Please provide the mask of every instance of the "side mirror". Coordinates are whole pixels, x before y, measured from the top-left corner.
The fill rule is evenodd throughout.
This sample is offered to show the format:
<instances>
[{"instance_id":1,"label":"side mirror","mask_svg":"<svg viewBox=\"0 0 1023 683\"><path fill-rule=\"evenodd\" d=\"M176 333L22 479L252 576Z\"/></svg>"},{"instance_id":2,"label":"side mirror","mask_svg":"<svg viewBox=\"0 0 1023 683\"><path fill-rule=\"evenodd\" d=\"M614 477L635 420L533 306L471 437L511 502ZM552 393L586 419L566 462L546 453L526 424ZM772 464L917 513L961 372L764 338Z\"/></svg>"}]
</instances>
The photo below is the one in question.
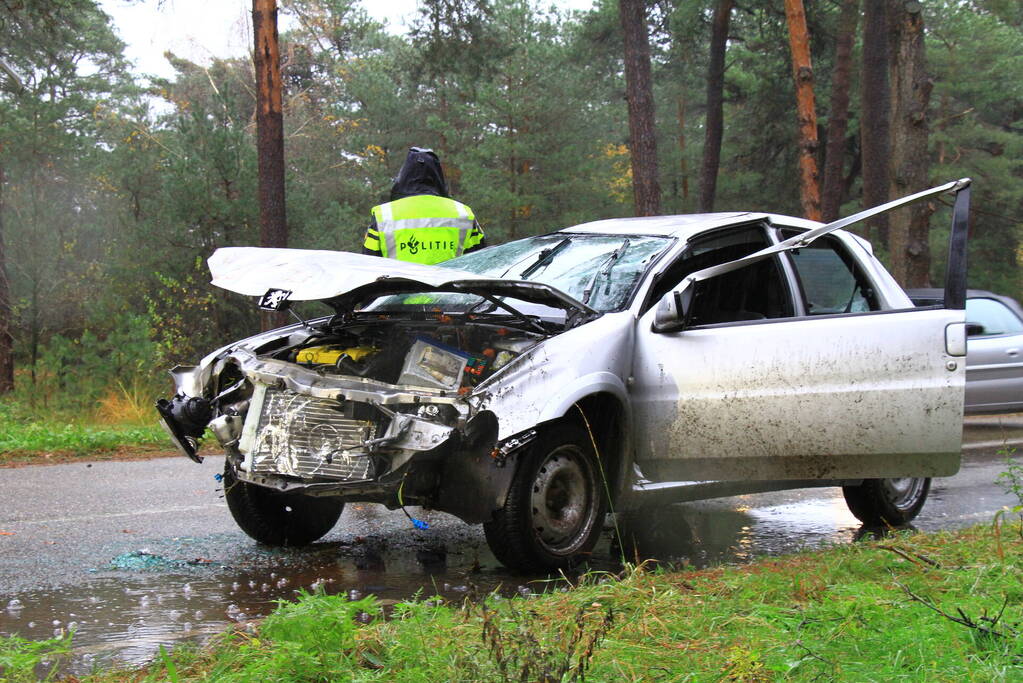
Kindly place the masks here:
<instances>
[{"instance_id":1,"label":"side mirror","mask_svg":"<svg viewBox=\"0 0 1023 683\"><path fill-rule=\"evenodd\" d=\"M695 285L688 279L682 282L681 288L670 292L661 299L656 308L654 321L651 330L656 333L663 333L678 332L687 328L690 322L691 307Z\"/></svg>"}]
</instances>

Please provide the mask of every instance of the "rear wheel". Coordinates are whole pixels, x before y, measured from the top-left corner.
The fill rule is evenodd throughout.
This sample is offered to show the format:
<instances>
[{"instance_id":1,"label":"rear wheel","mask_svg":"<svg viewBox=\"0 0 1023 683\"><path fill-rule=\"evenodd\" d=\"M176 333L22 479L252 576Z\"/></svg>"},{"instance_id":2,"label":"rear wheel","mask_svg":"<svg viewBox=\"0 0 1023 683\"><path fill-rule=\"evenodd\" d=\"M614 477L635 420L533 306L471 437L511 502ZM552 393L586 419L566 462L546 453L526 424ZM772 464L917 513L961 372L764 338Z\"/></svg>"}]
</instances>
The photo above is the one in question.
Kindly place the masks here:
<instances>
[{"instance_id":1,"label":"rear wheel","mask_svg":"<svg viewBox=\"0 0 1023 683\"><path fill-rule=\"evenodd\" d=\"M314 542L330 531L341 515L345 503L335 498L306 496L295 493L284 493L238 480L230 463L226 463L223 481L226 502L233 517L240 528L248 535L260 543L275 546L301 546Z\"/></svg>"},{"instance_id":2,"label":"rear wheel","mask_svg":"<svg viewBox=\"0 0 1023 683\"><path fill-rule=\"evenodd\" d=\"M888 478L864 480L860 485L843 487L843 493L850 511L863 523L869 525L880 525L885 524L897 526L909 523L918 515L926 500L931 484L931 478Z\"/></svg>"},{"instance_id":3,"label":"rear wheel","mask_svg":"<svg viewBox=\"0 0 1023 683\"><path fill-rule=\"evenodd\" d=\"M605 486L589 435L576 424L562 423L543 432L520 460L504 505L484 527L488 544L497 559L510 568L525 571L546 571L568 567L581 556L589 553L598 540L606 508Z\"/></svg>"}]
</instances>

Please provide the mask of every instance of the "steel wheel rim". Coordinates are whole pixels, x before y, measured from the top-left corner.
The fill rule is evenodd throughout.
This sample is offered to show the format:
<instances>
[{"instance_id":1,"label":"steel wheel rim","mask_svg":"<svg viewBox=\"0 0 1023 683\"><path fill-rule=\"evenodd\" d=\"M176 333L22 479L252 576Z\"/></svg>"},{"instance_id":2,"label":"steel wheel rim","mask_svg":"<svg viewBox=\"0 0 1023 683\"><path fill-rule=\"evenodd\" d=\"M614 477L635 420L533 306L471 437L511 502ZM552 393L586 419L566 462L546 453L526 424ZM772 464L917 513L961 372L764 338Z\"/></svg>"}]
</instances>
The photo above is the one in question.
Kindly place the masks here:
<instances>
[{"instance_id":1,"label":"steel wheel rim","mask_svg":"<svg viewBox=\"0 0 1023 683\"><path fill-rule=\"evenodd\" d=\"M561 554L570 553L585 540L594 522L595 510L591 481L582 451L574 445L564 445L550 452L538 468L534 479L530 501L533 529L538 539L549 551Z\"/></svg>"},{"instance_id":2,"label":"steel wheel rim","mask_svg":"<svg viewBox=\"0 0 1023 683\"><path fill-rule=\"evenodd\" d=\"M882 480L883 489L890 503L900 510L908 509L916 502L923 488L925 479L919 478L889 478Z\"/></svg>"}]
</instances>

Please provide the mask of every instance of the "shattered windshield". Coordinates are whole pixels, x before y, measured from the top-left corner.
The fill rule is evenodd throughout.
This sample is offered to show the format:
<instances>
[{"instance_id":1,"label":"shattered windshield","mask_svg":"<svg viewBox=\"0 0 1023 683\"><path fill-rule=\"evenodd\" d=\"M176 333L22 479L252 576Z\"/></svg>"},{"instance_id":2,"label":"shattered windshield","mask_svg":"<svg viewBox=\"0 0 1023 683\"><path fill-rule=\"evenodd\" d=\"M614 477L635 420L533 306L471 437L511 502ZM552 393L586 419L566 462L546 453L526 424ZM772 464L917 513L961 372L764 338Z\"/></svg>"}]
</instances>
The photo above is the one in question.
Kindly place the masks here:
<instances>
[{"instance_id":1,"label":"shattered windshield","mask_svg":"<svg viewBox=\"0 0 1023 683\"><path fill-rule=\"evenodd\" d=\"M618 310L625 306L647 267L671 242L670 238L650 236L630 236L599 234L567 233L563 232L527 238L488 248L437 265L475 273L487 277L532 281L547 284L602 312ZM481 303L481 297L470 294L433 292L429 294L392 295L378 301L371 307L375 310L394 310L403 306L428 303L446 310L467 310ZM508 298L509 304L528 309L529 304Z\"/></svg>"}]
</instances>

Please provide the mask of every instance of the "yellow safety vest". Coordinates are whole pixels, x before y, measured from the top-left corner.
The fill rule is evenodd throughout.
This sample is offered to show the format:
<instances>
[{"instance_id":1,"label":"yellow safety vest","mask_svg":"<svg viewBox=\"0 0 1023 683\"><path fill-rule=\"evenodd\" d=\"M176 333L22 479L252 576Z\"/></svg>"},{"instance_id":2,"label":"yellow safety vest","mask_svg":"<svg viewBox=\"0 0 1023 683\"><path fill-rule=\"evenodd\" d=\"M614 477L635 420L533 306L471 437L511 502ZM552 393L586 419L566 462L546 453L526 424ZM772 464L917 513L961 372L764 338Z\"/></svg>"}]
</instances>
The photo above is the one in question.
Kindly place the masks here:
<instances>
[{"instance_id":1,"label":"yellow safety vest","mask_svg":"<svg viewBox=\"0 0 1023 683\"><path fill-rule=\"evenodd\" d=\"M395 259L425 264L435 264L461 255L465 251L480 243L483 237L482 232L475 228L474 214L468 206L449 198L432 195L414 195L373 207L372 214L376 222L376 228L367 232L365 247L372 251L379 251L382 256Z\"/></svg>"}]
</instances>

